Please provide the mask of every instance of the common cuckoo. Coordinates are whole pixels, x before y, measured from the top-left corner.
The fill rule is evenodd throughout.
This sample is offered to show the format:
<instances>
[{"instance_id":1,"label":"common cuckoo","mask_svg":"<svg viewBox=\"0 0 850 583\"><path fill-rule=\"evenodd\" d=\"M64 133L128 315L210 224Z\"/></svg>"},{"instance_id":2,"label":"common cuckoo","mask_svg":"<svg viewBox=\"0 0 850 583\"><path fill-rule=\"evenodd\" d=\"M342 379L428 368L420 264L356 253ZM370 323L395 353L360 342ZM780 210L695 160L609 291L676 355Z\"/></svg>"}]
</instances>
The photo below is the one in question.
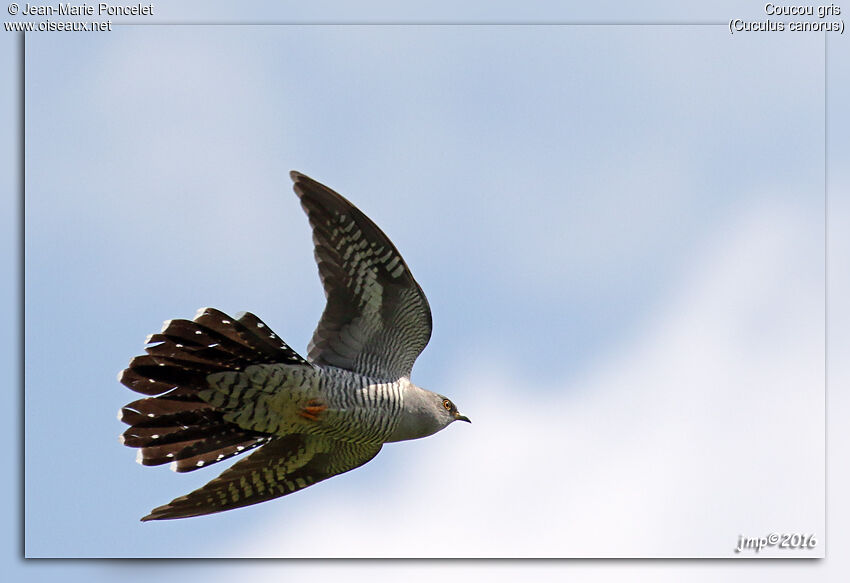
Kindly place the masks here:
<instances>
[{"instance_id":1,"label":"common cuckoo","mask_svg":"<svg viewBox=\"0 0 850 583\"><path fill-rule=\"evenodd\" d=\"M415 360L430 339L432 324L430 309L425 296L395 246L369 218L338 193L298 172L291 172L295 190L312 226L315 256L328 302L310 342L306 360L294 351L254 314L244 313L234 318L212 308L201 309L193 320L168 320L160 332L147 337L145 355L134 357L118 378L126 387L148 396L123 406L118 418L130 426L120 438L125 445L138 448L138 462L150 466L169 463L176 472L189 472L250 451L255 451L197 490L152 510L142 521L200 516L250 505L283 496L365 464L377 455L384 443L420 438L436 433L456 420L469 421L448 398L416 386L409 378Z\"/></svg>"}]
</instances>

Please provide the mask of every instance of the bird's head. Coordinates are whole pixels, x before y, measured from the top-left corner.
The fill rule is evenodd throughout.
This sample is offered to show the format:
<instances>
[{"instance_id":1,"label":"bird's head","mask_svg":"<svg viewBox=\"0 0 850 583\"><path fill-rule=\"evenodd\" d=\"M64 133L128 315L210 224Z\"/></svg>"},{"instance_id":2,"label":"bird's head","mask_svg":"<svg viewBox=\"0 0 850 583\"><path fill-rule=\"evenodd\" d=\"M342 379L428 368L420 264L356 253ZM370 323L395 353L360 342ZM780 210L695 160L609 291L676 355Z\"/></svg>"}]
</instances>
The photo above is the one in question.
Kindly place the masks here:
<instances>
[{"instance_id":1,"label":"bird's head","mask_svg":"<svg viewBox=\"0 0 850 583\"><path fill-rule=\"evenodd\" d=\"M436 433L457 420L471 422L468 417L460 414L454 403L445 396L426 390L407 382L404 386L404 392L403 396L404 404L401 414L401 418L395 432L388 441L399 441L424 437Z\"/></svg>"},{"instance_id":2,"label":"bird's head","mask_svg":"<svg viewBox=\"0 0 850 583\"><path fill-rule=\"evenodd\" d=\"M455 404L449 399L441 395L435 394L439 403L436 407L441 410L440 413L446 420L445 425L457 420L463 421L471 423L470 419L465 416L460 414Z\"/></svg>"}]
</instances>

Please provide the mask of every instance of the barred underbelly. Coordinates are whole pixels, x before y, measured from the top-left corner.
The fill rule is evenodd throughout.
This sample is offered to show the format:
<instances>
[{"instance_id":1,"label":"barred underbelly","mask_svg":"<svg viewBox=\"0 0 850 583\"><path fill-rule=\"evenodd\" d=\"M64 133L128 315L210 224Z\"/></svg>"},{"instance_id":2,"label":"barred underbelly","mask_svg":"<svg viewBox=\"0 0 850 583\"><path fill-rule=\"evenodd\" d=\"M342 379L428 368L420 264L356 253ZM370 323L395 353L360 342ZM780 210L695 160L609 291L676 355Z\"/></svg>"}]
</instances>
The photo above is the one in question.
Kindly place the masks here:
<instances>
[{"instance_id":1,"label":"barred underbelly","mask_svg":"<svg viewBox=\"0 0 850 583\"><path fill-rule=\"evenodd\" d=\"M207 377L209 388L199 391L200 397L223 412L224 419L245 429L270 434L286 435L298 431L298 420L296 413L305 403L319 395L320 373L313 366L281 364L251 365L243 371L231 371L212 374Z\"/></svg>"},{"instance_id":2,"label":"barred underbelly","mask_svg":"<svg viewBox=\"0 0 850 583\"><path fill-rule=\"evenodd\" d=\"M379 381L334 368L320 380L320 386L328 401L328 409L321 419L320 433L340 439L356 443L383 443L394 432L399 422L402 405L402 391L399 383Z\"/></svg>"},{"instance_id":3,"label":"barred underbelly","mask_svg":"<svg viewBox=\"0 0 850 583\"><path fill-rule=\"evenodd\" d=\"M267 364L249 366L243 371L231 371L212 374L207 377L209 388L199 391L200 397L224 413L224 419L244 429L281 436L297 433L324 435L354 443L383 443L398 426L402 404L402 388L399 382L378 381L346 370L301 365Z\"/></svg>"}]
</instances>

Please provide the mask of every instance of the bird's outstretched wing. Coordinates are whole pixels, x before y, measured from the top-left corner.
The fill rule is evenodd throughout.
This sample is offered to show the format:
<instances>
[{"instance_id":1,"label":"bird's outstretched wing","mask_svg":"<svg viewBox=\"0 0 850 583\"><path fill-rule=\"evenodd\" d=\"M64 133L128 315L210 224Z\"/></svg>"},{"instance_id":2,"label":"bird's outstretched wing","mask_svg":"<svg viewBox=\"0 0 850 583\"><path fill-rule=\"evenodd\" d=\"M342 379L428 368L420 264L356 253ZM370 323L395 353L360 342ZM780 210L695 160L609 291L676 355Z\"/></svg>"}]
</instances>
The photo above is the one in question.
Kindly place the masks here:
<instances>
[{"instance_id":1,"label":"bird's outstretched wing","mask_svg":"<svg viewBox=\"0 0 850 583\"><path fill-rule=\"evenodd\" d=\"M394 379L409 375L415 360L427 344L432 330L431 312L426 298L400 254L390 240L369 218L343 197L329 188L298 172L291 172L295 190L312 226L316 260L327 299L327 304L309 346L308 358L314 363L335 366L370 376Z\"/></svg>"},{"instance_id":2,"label":"bird's outstretched wing","mask_svg":"<svg viewBox=\"0 0 850 583\"><path fill-rule=\"evenodd\" d=\"M273 439L247 458L233 465L219 476L202 487L153 510L141 521L182 518L210 514L254 504L286 495L338 474L354 469L371 460L382 449L380 444L353 444L319 436L300 434L293 434Z\"/></svg>"}]
</instances>

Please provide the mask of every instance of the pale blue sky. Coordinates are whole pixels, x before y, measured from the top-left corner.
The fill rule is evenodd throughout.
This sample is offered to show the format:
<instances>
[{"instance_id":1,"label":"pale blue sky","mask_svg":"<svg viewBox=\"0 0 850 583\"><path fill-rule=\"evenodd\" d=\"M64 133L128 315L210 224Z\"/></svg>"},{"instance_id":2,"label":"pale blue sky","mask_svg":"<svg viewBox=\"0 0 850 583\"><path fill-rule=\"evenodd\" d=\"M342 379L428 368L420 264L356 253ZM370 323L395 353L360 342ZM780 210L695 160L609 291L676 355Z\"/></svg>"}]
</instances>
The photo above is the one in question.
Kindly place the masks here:
<instances>
[{"instance_id":1,"label":"pale blue sky","mask_svg":"<svg viewBox=\"0 0 850 583\"><path fill-rule=\"evenodd\" d=\"M731 35L719 27L286 27L125 27L101 36L31 35L27 40L27 344L26 541L28 556L168 556L369 554L342 541L392 526L408 547L387 541L371 555L452 554L715 556L733 546L740 529L823 528L822 420L823 416L823 39L818 35ZM435 316L434 337L414 370L414 382L450 395L475 422L420 442L387 449L365 468L271 504L203 519L145 526L136 521L151 508L212 478L219 470L183 476L134 464L134 452L117 444L116 410L134 396L113 378L165 318L190 316L201 306L254 311L302 353L323 304L306 224L286 176L296 168L343 192L390 234L427 294ZM415 527L429 511L398 497L400 491L438 492L470 517L465 526ZM486 447L533 459L546 482L501 484L509 460ZM761 443L748 453L737 440L753 435L779 438L803 429L810 447ZM309 523L306 505L338 509L332 532ZM511 511L530 497L553 517L546 524ZM575 529L598 528L599 545L570 546ZM675 542L653 545L639 539L642 532L678 532ZM581 514L604 504L592 492L609 492L609 513ZM670 18L720 20L728 16L679 12ZM756 492L766 475L781 482L771 494ZM638 519L664 498L669 510ZM700 524L705 534L681 534L685 524ZM791 510L782 494L805 492ZM327 554L308 542L325 535ZM846 75L834 81L846 94Z\"/></svg>"}]
</instances>

